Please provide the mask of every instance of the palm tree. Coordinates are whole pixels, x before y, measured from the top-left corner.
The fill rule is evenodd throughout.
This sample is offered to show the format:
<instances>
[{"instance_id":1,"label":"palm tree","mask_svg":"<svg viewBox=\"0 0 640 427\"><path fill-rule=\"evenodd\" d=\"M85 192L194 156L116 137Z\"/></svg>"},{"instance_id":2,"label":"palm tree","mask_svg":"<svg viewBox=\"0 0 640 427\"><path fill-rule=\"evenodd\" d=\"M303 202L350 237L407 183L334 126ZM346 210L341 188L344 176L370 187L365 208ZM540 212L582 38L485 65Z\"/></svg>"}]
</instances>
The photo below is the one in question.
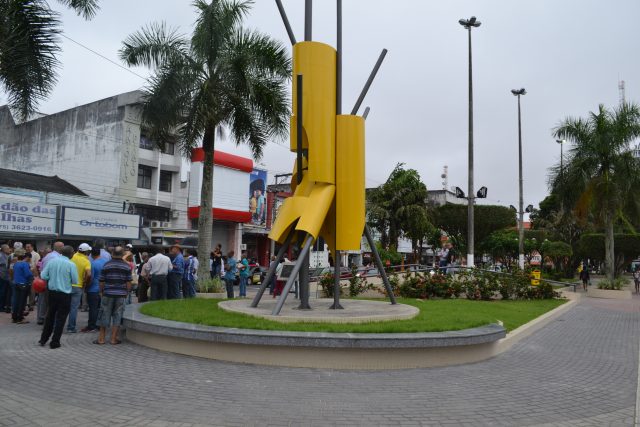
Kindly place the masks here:
<instances>
[{"instance_id":1,"label":"palm tree","mask_svg":"<svg viewBox=\"0 0 640 427\"><path fill-rule=\"evenodd\" d=\"M561 195L564 205L572 207L577 217L584 218L590 214L605 228L605 261L608 279L613 279L615 274L614 251L614 227L617 221L629 224L624 212L639 212L638 205L639 199L632 195L640 182L640 162L633 156L630 145L632 141L640 135L640 111L637 105L624 104L610 111L600 105L597 113L591 112L587 118L566 118L553 131L553 136L573 143L562 171L559 167L553 167L550 179L551 189Z\"/></svg>"},{"instance_id":2,"label":"palm tree","mask_svg":"<svg viewBox=\"0 0 640 427\"><path fill-rule=\"evenodd\" d=\"M25 120L31 113L35 112L38 102L46 98L53 88L57 79L56 69L60 66L56 56L60 50L58 35L61 33L59 15L51 9L46 0L0 0L0 87L7 93L9 106L18 116L20 120ZM62 4L71 8L86 19L92 18L98 9L97 0L58 0Z\"/></svg>"},{"instance_id":3,"label":"palm tree","mask_svg":"<svg viewBox=\"0 0 640 427\"><path fill-rule=\"evenodd\" d=\"M199 13L190 40L161 24L152 24L129 36L120 52L121 59L130 66L144 65L155 70L143 94L142 121L149 129L154 140L161 142L175 136L184 155L189 157L192 149L201 141L205 156L198 223L198 252L204 261L211 251L212 219L213 156L216 138L228 131L237 144L248 143L255 158L260 158L265 144L272 137L283 137L287 132L290 113L286 84L291 75L291 63L284 45L258 32L243 29L241 25L250 8L252 1L230 0L195 0L193 4ZM201 261L198 275L201 280L208 276L208 263Z\"/></svg>"},{"instance_id":4,"label":"palm tree","mask_svg":"<svg viewBox=\"0 0 640 427\"><path fill-rule=\"evenodd\" d=\"M396 246L400 237L404 236L412 240L414 247L418 240L422 240L434 227L430 224L426 205L427 193L426 185L422 182L418 172L413 169L404 169L404 164L398 163L386 182L377 188L369 190L367 196L367 213L369 225L381 233L381 242L384 247Z\"/></svg>"}]
</instances>

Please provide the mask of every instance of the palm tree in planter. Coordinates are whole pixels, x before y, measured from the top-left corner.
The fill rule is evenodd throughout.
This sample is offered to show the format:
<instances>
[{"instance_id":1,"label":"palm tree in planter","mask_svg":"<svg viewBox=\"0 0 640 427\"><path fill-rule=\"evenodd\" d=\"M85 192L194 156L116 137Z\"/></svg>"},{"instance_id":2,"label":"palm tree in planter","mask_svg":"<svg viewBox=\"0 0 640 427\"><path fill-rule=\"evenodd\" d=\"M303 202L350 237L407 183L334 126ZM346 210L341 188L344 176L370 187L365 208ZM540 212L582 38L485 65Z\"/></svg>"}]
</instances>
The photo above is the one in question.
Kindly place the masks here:
<instances>
[{"instance_id":1,"label":"palm tree in planter","mask_svg":"<svg viewBox=\"0 0 640 427\"><path fill-rule=\"evenodd\" d=\"M194 0L198 15L190 40L162 24L152 24L129 36L120 52L121 59L130 66L147 66L154 71L144 91L142 105L142 121L149 129L154 140L161 142L175 137L183 154L190 157L191 151L201 140L204 152L203 173L198 224L198 252L202 260L198 270L198 277L203 279L209 276L207 258L211 250L212 220L213 156L216 138L228 132L237 144L245 143L249 145L255 158L260 158L265 144L271 137L283 137L287 132L290 113L286 85L291 75L291 62L284 45L258 32L242 28L242 21L250 9L251 1L225 0Z\"/></svg>"},{"instance_id":2,"label":"palm tree in planter","mask_svg":"<svg viewBox=\"0 0 640 427\"><path fill-rule=\"evenodd\" d=\"M587 118L567 118L552 131L555 137L573 143L562 171L559 166L552 169L550 180L552 189L560 194L565 207L571 207L579 218L586 218L590 213L605 229L605 261L607 278L612 281L615 275L614 238L614 225L619 222L630 224L625 213L632 212L638 213L640 200L633 193L639 188L640 178L640 162L633 154L631 147L632 141L640 136L640 110L636 104L624 104L612 110L608 110L601 104L596 112L591 112Z\"/></svg>"}]
</instances>

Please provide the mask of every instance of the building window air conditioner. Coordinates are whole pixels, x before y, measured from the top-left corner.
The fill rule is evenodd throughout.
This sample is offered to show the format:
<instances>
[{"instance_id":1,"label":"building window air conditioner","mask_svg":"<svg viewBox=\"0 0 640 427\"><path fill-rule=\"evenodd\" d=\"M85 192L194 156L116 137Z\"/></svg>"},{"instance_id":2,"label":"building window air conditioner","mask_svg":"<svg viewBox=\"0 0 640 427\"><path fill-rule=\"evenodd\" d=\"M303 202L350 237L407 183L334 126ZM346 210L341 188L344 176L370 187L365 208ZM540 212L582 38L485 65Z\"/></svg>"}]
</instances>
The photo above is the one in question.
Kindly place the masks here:
<instances>
[{"instance_id":1,"label":"building window air conditioner","mask_svg":"<svg viewBox=\"0 0 640 427\"><path fill-rule=\"evenodd\" d=\"M171 213L171 218L174 219L178 219L180 215L180 212L177 210L172 210Z\"/></svg>"},{"instance_id":2,"label":"building window air conditioner","mask_svg":"<svg viewBox=\"0 0 640 427\"><path fill-rule=\"evenodd\" d=\"M241 244L240 247L241 250L245 250L247 249L247 245L245 244Z\"/></svg>"},{"instance_id":3,"label":"building window air conditioner","mask_svg":"<svg viewBox=\"0 0 640 427\"><path fill-rule=\"evenodd\" d=\"M162 228L169 228L170 226L170 222L162 222L161 224Z\"/></svg>"},{"instance_id":4,"label":"building window air conditioner","mask_svg":"<svg viewBox=\"0 0 640 427\"><path fill-rule=\"evenodd\" d=\"M161 222L159 221L151 221L150 223L150 227L153 228L160 228L161 224Z\"/></svg>"}]
</instances>

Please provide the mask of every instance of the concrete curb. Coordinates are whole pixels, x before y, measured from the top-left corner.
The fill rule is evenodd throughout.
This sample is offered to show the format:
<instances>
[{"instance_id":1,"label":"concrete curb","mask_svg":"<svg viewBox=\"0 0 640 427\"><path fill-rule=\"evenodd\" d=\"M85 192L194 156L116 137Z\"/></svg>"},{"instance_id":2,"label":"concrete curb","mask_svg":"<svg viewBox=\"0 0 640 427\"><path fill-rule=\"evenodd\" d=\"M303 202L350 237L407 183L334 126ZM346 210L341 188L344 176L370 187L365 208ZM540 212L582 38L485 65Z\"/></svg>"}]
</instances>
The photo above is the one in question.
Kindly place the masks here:
<instances>
[{"instance_id":1,"label":"concrete curb","mask_svg":"<svg viewBox=\"0 0 640 427\"><path fill-rule=\"evenodd\" d=\"M507 334L501 325L493 324L478 328L437 333L391 334L319 333L253 330L214 327L169 321L139 314L139 304L128 306L125 315L126 336L132 342L159 350L199 357L243 363L279 366L333 369L366 369L370 370L418 368L447 366L478 362L495 356L507 350L522 339L540 329L571 308L578 302L579 294L572 294L566 303Z\"/></svg>"}]
</instances>

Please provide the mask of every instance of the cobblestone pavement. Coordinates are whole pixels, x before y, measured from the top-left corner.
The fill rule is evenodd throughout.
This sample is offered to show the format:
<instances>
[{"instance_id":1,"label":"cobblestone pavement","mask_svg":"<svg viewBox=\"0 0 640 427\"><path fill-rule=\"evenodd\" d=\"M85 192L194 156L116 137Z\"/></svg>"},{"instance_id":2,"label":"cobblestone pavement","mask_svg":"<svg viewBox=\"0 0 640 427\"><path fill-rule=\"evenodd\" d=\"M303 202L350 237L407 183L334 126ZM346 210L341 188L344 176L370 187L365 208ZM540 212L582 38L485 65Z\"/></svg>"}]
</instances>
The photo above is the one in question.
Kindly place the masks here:
<instances>
[{"instance_id":1,"label":"cobblestone pavement","mask_svg":"<svg viewBox=\"0 0 640 427\"><path fill-rule=\"evenodd\" d=\"M558 319L496 358L479 363L453 367L392 371L339 371L255 366L219 362L164 353L127 343L117 346L91 344L96 334L64 334L60 350L38 347L39 328L36 324L20 325L7 324L5 314L0 314L0 425L154 425L253 425L260 426L301 425L498 425L512 426L541 425L579 426L633 425L636 397L640 316L638 298L628 302L596 301L586 298Z\"/></svg>"}]
</instances>

